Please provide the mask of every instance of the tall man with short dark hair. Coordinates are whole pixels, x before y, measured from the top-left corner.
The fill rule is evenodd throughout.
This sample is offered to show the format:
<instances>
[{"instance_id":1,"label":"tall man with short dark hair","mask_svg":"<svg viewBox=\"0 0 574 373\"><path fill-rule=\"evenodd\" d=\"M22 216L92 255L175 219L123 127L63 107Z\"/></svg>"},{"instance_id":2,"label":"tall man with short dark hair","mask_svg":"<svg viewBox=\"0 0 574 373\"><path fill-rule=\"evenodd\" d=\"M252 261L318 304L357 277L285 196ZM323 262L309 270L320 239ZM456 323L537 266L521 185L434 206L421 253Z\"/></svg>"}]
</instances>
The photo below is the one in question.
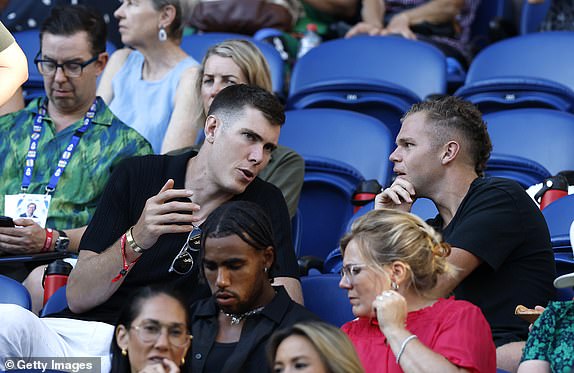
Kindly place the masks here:
<instances>
[{"instance_id":1,"label":"tall man with short dark hair","mask_svg":"<svg viewBox=\"0 0 574 373\"><path fill-rule=\"evenodd\" d=\"M193 151L174 156L160 155L133 158L121 164L111 177L95 215L82 239L78 261L69 278L67 289L69 309L45 319L38 319L19 306L0 305L0 325L11 325L0 329L0 356L21 356L25 351L28 356L103 356L106 363L115 320L127 296L142 285L169 284L185 294L189 303L209 295L209 287L200 281L195 232L211 212L229 200L246 200L259 204L270 216L276 241L275 284L284 286L293 299L301 300L301 291L297 276L297 265L292 245L288 210L280 190L256 177L269 160L271 152L277 145L281 126L284 121L283 107L271 93L259 88L235 84L222 90L215 98L205 123L206 144L197 152ZM24 346L25 350L19 350L14 346Z\"/></svg>"},{"instance_id":2,"label":"tall man with short dark hair","mask_svg":"<svg viewBox=\"0 0 574 373\"><path fill-rule=\"evenodd\" d=\"M492 148L486 126L479 111L470 103L453 96L414 105L403 119L401 129L396 140L397 148L390 156L397 177L391 186L377 196L375 206L409 211L415 199L425 197L433 200L440 214L428 222L442 233L446 241L453 246L449 261L459 269L454 277L440 279L437 289L443 297L454 291L455 298L470 301L481 308L491 327L497 350L497 363L499 368L513 371L517 367L528 332L528 324L514 315L514 309L519 303L527 306L544 305L555 295L552 283L555 273L554 259L547 226L541 212L518 183L506 179L482 177Z\"/></svg>"}]
</instances>

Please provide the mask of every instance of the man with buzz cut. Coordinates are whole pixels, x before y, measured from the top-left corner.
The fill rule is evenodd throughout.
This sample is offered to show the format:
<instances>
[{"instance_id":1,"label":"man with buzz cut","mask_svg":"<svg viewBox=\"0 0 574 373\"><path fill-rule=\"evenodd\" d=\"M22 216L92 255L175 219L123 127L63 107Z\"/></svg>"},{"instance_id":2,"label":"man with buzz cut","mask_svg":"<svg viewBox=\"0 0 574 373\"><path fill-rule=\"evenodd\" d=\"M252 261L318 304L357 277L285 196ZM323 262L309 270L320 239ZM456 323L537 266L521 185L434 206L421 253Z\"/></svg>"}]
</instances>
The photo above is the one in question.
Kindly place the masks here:
<instances>
[{"instance_id":1,"label":"man with buzz cut","mask_svg":"<svg viewBox=\"0 0 574 373\"><path fill-rule=\"evenodd\" d=\"M518 183L506 179L482 176L492 148L486 125L478 109L470 103L455 97L447 97L414 105L404 117L396 140L397 148L390 156L397 177L391 186L382 191L376 198L376 208L389 208L410 211L413 202L418 198L430 198L440 213L428 223L443 234L443 239L453 247L448 261L458 269L454 276L440 278L436 288L440 296L447 296L453 291L456 298L469 301L480 307L490 325L497 350L497 366L508 371L516 371L528 332L528 323L515 316L514 309L519 304L532 308L537 305L544 305L556 296L552 283L555 276L555 266L547 225L539 209Z\"/></svg>"},{"instance_id":2,"label":"man with buzz cut","mask_svg":"<svg viewBox=\"0 0 574 373\"><path fill-rule=\"evenodd\" d=\"M81 241L78 261L69 278L66 294L69 308L41 319L20 307L11 305L0 305L0 324L8 326L0 329L0 356L101 356L105 368L109 369L108 353L116 318L125 300L135 289L145 285L169 284L186 295L189 304L209 295L209 287L203 282L197 265L201 224L213 210L227 201L244 200L258 203L270 217L277 245L273 284L283 286L291 298L300 302L302 297L298 276L298 268L291 240L290 222L286 204L280 190L256 177L268 162L272 151L277 145L281 126L285 119L282 105L272 94L260 88L243 85L233 85L222 90L215 98L209 110L204 129L206 140L199 152L191 151L174 156L156 155L132 158L122 163L112 175L96 212Z\"/></svg>"}]
</instances>

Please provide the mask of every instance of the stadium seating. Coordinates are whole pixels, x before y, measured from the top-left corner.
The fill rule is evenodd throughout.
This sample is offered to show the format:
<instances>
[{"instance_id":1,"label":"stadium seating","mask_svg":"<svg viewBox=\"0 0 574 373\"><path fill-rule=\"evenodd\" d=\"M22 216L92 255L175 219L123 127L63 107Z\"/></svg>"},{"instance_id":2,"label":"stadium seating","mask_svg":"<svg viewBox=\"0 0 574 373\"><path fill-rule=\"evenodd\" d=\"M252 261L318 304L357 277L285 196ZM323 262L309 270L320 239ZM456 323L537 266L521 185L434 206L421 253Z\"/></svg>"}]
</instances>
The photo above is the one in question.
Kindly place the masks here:
<instances>
[{"instance_id":1,"label":"stadium seating","mask_svg":"<svg viewBox=\"0 0 574 373\"><path fill-rule=\"evenodd\" d=\"M456 91L456 95L475 103L483 113L509 109L528 107L539 107L565 111L574 111L574 73L570 62L574 60L574 32L546 32L524 35L503 40L487 47L476 56L471 64L466 78L465 85Z\"/></svg>"},{"instance_id":2,"label":"stadium seating","mask_svg":"<svg viewBox=\"0 0 574 373\"><path fill-rule=\"evenodd\" d=\"M311 255L324 259L329 252L336 246L348 220L352 214L351 198L359 182L365 179L377 179L381 185L389 184L392 171L388 158L393 146L392 138L386 126L376 119L359 113L333 109L307 109L286 112L286 122L281 131L279 143L295 150L305 159L305 180L299 204L302 223L301 245L300 256Z\"/></svg>"},{"instance_id":3,"label":"stadium seating","mask_svg":"<svg viewBox=\"0 0 574 373\"><path fill-rule=\"evenodd\" d=\"M526 189L531 186L540 182L553 175L546 168L534 160L514 155L491 153L485 172L486 176L507 178L517 182Z\"/></svg>"},{"instance_id":4,"label":"stadium seating","mask_svg":"<svg viewBox=\"0 0 574 373\"><path fill-rule=\"evenodd\" d=\"M19 282L11 278L1 275L0 276L0 303L9 304L15 304L20 306L29 310L31 309L31 302L30 295L25 287Z\"/></svg>"},{"instance_id":5,"label":"stadium seating","mask_svg":"<svg viewBox=\"0 0 574 373\"><path fill-rule=\"evenodd\" d=\"M237 39L248 40L255 44L261 51L270 67L272 81L273 91L281 97L285 97L284 73L285 75L284 63L280 55L273 46L265 42L254 39L246 35L227 33L205 33L186 35L182 38L181 48L200 63L205 55L208 49L213 45L229 39Z\"/></svg>"},{"instance_id":6,"label":"stadium seating","mask_svg":"<svg viewBox=\"0 0 574 373\"><path fill-rule=\"evenodd\" d=\"M522 34L533 33L538 31L541 24L548 12L553 1L543 1L539 3L531 3L528 1L523 1L522 6L520 21L520 33Z\"/></svg>"},{"instance_id":7,"label":"stadium seating","mask_svg":"<svg viewBox=\"0 0 574 373\"><path fill-rule=\"evenodd\" d=\"M574 195L569 195L556 200L543 209L542 212L546 220L550 233L552 244L555 251L564 251L572 253L572 250L570 238L570 229L571 225L574 220Z\"/></svg>"},{"instance_id":8,"label":"stadium seating","mask_svg":"<svg viewBox=\"0 0 574 373\"><path fill-rule=\"evenodd\" d=\"M351 305L347 296L347 292L343 289L339 288L340 274L323 274L314 276L305 276L301 277L301 282L303 293L305 307L316 314L324 321L339 327L345 323L354 319Z\"/></svg>"},{"instance_id":9,"label":"stadium seating","mask_svg":"<svg viewBox=\"0 0 574 373\"><path fill-rule=\"evenodd\" d=\"M493 152L510 156L517 156L529 159L537 162L545 168L553 175L565 170L574 170L574 146L571 145L574 138L574 115L569 113L546 109L516 109L491 113L484 116L493 146Z\"/></svg>"},{"instance_id":10,"label":"stadium seating","mask_svg":"<svg viewBox=\"0 0 574 373\"><path fill-rule=\"evenodd\" d=\"M400 117L414 104L433 94L444 94L446 90L446 61L444 55L436 48L425 43L396 37L382 37L360 36L349 39L337 39L326 42L314 48L297 61L293 69L287 105L288 109L319 108L337 108L360 112L376 117L388 126L395 137L400 127Z\"/></svg>"},{"instance_id":11,"label":"stadium seating","mask_svg":"<svg viewBox=\"0 0 574 373\"><path fill-rule=\"evenodd\" d=\"M40 314L41 317L64 310L67 306L66 291L66 286L62 286L52 294L52 295L48 300L41 311Z\"/></svg>"}]
</instances>

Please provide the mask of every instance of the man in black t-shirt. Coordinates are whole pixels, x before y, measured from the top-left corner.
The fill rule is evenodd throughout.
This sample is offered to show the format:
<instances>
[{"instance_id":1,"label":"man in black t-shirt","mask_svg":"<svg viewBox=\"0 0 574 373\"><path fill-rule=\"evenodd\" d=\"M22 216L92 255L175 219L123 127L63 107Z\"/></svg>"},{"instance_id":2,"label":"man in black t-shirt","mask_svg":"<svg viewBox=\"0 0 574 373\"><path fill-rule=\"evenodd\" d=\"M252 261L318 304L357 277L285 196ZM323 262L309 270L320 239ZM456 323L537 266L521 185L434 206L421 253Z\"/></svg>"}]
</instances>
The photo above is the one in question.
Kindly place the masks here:
<instances>
[{"instance_id":1,"label":"man in black t-shirt","mask_svg":"<svg viewBox=\"0 0 574 373\"><path fill-rule=\"evenodd\" d=\"M41 320L18 306L0 305L0 324L5 326L0 331L0 357L37 356L102 356L104 365L110 362L107 357L116 318L127 296L138 287L155 284L169 284L185 292L190 303L209 294L209 289L200 280L197 262L196 238L197 229L212 211L230 199L248 200L258 204L271 216L277 248L277 256L275 284L284 286L291 297L299 302L303 298L297 276L297 265L291 241L289 216L284 198L277 188L257 178L258 173L265 167L279 138L280 127L284 121L283 107L272 94L259 88L242 85L233 85L222 90L213 100L205 124L206 142L198 153L190 152L175 156L149 156L132 158L122 163L113 173L94 216L81 240L78 261L69 278L67 290L69 309Z\"/></svg>"},{"instance_id":2,"label":"man in black t-shirt","mask_svg":"<svg viewBox=\"0 0 574 373\"><path fill-rule=\"evenodd\" d=\"M519 303L532 308L537 304L545 305L555 294L551 283L556 274L548 229L540 211L523 189L512 180L482 177L492 148L486 126L479 111L471 104L455 97L446 97L442 99L415 104L403 119L401 129L396 140L397 148L390 156L397 177L391 186L380 193L376 199L376 207L398 209L409 211L416 198L426 197L434 202L440 214L429 222L453 248L449 260L458 270L455 276L441 278L437 286L438 296L446 296L453 291L456 298L469 301L479 306L490 324L497 349L497 364L499 368L515 372L528 331L528 324L514 315L514 309Z\"/></svg>"}]
</instances>

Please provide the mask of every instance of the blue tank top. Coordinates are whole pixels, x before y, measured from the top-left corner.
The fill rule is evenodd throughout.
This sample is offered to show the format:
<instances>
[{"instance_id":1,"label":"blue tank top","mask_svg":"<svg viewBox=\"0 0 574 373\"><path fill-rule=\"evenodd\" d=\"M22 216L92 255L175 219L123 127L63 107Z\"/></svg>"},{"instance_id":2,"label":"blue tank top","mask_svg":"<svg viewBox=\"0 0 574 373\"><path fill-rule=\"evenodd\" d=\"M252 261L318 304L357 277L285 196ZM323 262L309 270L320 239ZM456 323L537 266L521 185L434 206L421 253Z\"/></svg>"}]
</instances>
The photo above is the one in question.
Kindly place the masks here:
<instances>
[{"instance_id":1,"label":"blue tank top","mask_svg":"<svg viewBox=\"0 0 574 373\"><path fill-rule=\"evenodd\" d=\"M176 89L182 73L188 68L199 64L190 56L180 62L159 81L145 81L141 78L144 60L143 54L134 50L128 56L122 67L113 78L112 83L114 96L109 106L112 112L122 121L136 130L150 142L156 155L160 153L163 141L174 107Z\"/></svg>"}]
</instances>

